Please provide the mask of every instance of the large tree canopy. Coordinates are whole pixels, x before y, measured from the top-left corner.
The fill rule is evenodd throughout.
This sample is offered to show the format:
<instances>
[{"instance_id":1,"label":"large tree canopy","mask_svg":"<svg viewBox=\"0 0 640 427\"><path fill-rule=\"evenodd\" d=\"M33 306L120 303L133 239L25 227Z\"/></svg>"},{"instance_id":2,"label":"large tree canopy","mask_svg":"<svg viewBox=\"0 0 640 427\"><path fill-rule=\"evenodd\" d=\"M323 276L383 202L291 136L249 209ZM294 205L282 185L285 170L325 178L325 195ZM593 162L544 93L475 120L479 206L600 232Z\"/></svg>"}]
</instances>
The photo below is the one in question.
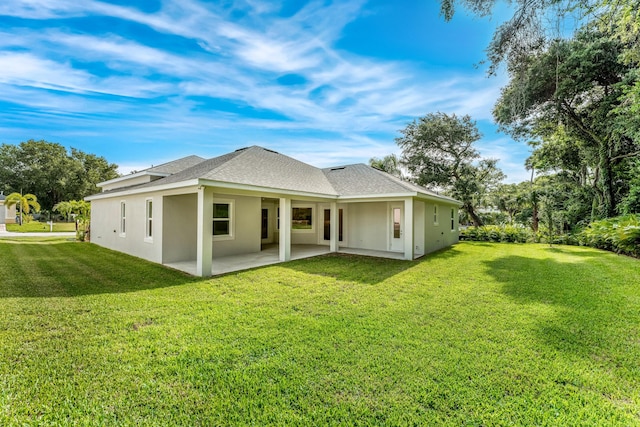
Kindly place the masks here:
<instances>
[{"instance_id":1,"label":"large tree canopy","mask_svg":"<svg viewBox=\"0 0 640 427\"><path fill-rule=\"evenodd\" d=\"M537 170L563 172L574 176L580 185L592 185L598 198L597 204L602 207L602 216L613 216L622 195L615 178L628 167L624 160L640 153L640 146L630 136L621 125L627 116L614 113L623 100L624 90L635 77L634 70L620 60L623 48L619 42L607 37L594 28L586 28L579 32L573 40L556 40L548 49L531 53L525 61L509 65L510 79L494 109L494 115L501 128L517 138L528 138L532 135L542 140L534 152L530 161Z\"/></svg>"},{"instance_id":2,"label":"large tree canopy","mask_svg":"<svg viewBox=\"0 0 640 427\"><path fill-rule=\"evenodd\" d=\"M117 177L117 165L109 163L105 158L73 149L69 152L60 144L48 142L43 140L39 141L29 140L18 145L2 144L0 148L0 184L5 192L26 192L35 194L43 209L50 210L57 203L64 200L79 199L98 191L97 183Z\"/></svg>"},{"instance_id":3,"label":"large tree canopy","mask_svg":"<svg viewBox=\"0 0 640 427\"><path fill-rule=\"evenodd\" d=\"M489 72L494 73L502 63L516 63L527 57L530 53L546 46L549 41L556 40L570 33L571 29L578 29L581 23L594 23L611 32L612 37L622 41L627 47L623 55L628 61L638 63L640 59L640 0L514 0L508 2L513 12L512 16L498 26L487 49L487 57L490 65ZM478 16L487 16L492 14L497 0L440 0L442 16L448 21L452 19L456 11L456 5L460 5Z\"/></svg>"},{"instance_id":4,"label":"large tree canopy","mask_svg":"<svg viewBox=\"0 0 640 427\"><path fill-rule=\"evenodd\" d=\"M495 159L480 159L480 153L472 146L481 136L474 121L467 115L460 117L439 112L427 115L409 124L401 131L402 136L395 140L403 150L402 161L418 184L443 190L449 195L463 202L462 209L468 214L476 225L483 225L476 211L481 201L504 176L497 167Z\"/></svg>"}]
</instances>

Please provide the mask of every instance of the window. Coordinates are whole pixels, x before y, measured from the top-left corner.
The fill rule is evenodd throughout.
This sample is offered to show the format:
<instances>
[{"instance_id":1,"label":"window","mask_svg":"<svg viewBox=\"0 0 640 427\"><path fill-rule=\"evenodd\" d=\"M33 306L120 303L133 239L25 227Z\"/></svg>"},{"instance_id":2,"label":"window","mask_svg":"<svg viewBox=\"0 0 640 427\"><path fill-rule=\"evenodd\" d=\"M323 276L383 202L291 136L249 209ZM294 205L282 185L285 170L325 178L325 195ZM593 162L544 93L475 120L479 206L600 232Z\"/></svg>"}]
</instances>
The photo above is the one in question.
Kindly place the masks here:
<instances>
[{"instance_id":1,"label":"window","mask_svg":"<svg viewBox=\"0 0 640 427\"><path fill-rule=\"evenodd\" d=\"M233 203L230 201L224 201L220 200L213 203L213 237L219 239L228 239L233 237Z\"/></svg>"},{"instance_id":2,"label":"window","mask_svg":"<svg viewBox=\"0 0 640 427\"><path fill-rule=\"evenodd\" d=\"M146 232L145 236L146 240L151 240L153 237L153 203L152 199L147 199L146 202Z\"/></svg>"},{"instance_id":3,"label":"window","mask_svg":"<svg viewBox=\"0 0 640 427\"><path fill-rule=\"evenodd\" d=\"M325 241L330 241L331 236L330 235L330 225L331 209L324 209L324 220L323 237ZM338 209L338 239L341 243L343 240L343 209Z\"/></svg>"},{"instance_id":4,"label":"window","mask_svg":"<svg viewBox=\"0 0 640 427\"><path fill-rule=\"evenodd\" d=\"M434 225L438 225L439 221L438 220L438 205L434 205L433 218Z\"/></svg>"},{"instance_id":5,"label":"window","mask_svg":"<svg viewBox=\"0 0 640 427\"><path fill-rule=\"evenodd\" d=\"M393 238L398 240L401 236L401 209L399 208L393 208Z\"/></svg>"},{"instance_id":6,"label":"window","mask_svg":"<svg viewBox=\"0 0 640 427\"><path fill-rule=\"evenodd\" d=\"M124 237L126 234L126 203L123 201L121 201L120 208L120 235Z\"/></svg>"},{"instance_id":7,"label":"window","mask_svg":"<svg viewBox=\"0 0 640 427\"><path fill-rule=\"evenodd\" d=\"M455 231L455 212L454 208L451 208L451 231Z\"/></svg>"},{"instance_id":8,"label":"window","mask_svg":"<svg viewBox=\"0 0 640 427\"><path fill-rule=\"evenodd\" d=\"M312 220L313 214L313 209L310 207L292 207L292 230L313 230L313 224Z\"/></svg>"}]
</instances>

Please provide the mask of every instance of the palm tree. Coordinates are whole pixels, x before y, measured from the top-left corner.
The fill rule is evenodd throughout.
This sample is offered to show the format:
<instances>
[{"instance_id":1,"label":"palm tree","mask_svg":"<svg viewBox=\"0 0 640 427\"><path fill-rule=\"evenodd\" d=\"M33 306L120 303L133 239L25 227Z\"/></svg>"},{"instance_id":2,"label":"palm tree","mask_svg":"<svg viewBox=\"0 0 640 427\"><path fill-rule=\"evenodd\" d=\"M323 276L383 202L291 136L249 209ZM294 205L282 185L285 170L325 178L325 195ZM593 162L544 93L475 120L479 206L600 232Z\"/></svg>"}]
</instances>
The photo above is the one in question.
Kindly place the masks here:
<instances>
[{"instance_id":1,"label":"palm tree","mask_svg":"<svg viewBox=\"0 0 640 427\"><path fill-rule=\"evenodd\" d=\"M375 168L397 177L401 179L404 179L401 160L394 154L390 154L382 158L382 159L374 157L369 160L369 165Z\"/></svg>"},{"instance_id":2,"label":"palm tree","mask_svg":"<svg viewBox=\"0 0 640 427\"><path fill-rule=\"evenodd\" d=\"M53 206L53 210L58 212L65 217L66 221L68 222L73 209L71 202L67 201L62 201L64 202L60 202Z\"/></svg>"},{"instance_id":3,"label":"palm tree","mask_svg":"<svg viewBox=\"0 0 640 427\"><path fill-rule=\"evenodd\" d=\"M15 205L17 205L19 211L20 219L20 224L24 223L23 222L23 214L29 214L33 208L33 210L36 213L40 211L40 205L37 201L37 197L31 193L23 195L20 193L15 192L8 195L5 200L5 205L8 207Z\"/></svg>"}]
</instances>

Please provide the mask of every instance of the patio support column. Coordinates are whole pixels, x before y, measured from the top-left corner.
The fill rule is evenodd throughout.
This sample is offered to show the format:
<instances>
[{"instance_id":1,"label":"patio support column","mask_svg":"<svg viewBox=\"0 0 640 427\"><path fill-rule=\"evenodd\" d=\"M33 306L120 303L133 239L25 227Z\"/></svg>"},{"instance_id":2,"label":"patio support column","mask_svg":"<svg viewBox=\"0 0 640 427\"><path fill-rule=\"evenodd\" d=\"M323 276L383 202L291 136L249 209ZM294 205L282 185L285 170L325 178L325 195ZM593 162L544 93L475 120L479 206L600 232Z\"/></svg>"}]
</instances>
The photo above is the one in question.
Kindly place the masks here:
<instances>
[{"instance_id":1,"label":"patio support column","mask_svg":"<svg viewBox=\"0 0 640 427\"><path fill-rule=\"evenodd\" d=\"M407 260L413 260L414 256L414 241L413 218L413 198L406 198L404 204L404 258Z\"/></svg>"},{"instance_id":2,"label":"patio support column","mask_svg":"<svg viewBox=\"0 0 640 427\"><path fill-rule=\"evenodd\" d=\"M206 277L212 275L212 246L213 224L213 192L206 187L200 186L197 193L197 249L196 272L197 276Z\"/></svg>"},{"instance_id":3,"label":"patio support column","mask_svg":"<svg viewBox=\"0 0 640 427\"><path fill-rule=\"evenodd\" d=\"M280 217L279 240L279 261L289 261L291 258L291 242L292 210L291 199L287 198L280 198L279 201Z\"/></svg>"},{"instance_id":4,"label":"patio support column","mask_svg":"<svg viewBox=\"0 0 640 427\"><path fill-rule=\"evenodd\" d=\"M337 252L339 244L339 223L337 203L333 201L330 205L330 252Z\"/></svg>"}]
</instances>

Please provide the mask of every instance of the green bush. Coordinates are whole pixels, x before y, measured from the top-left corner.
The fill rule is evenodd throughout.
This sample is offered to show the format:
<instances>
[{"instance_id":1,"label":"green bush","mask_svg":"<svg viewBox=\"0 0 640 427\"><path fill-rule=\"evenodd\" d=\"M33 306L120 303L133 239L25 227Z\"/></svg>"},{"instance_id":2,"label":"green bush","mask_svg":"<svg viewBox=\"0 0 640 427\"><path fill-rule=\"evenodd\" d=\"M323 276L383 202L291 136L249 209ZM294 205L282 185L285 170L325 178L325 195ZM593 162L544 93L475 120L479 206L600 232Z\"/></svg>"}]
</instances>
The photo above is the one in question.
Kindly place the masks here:
<instances>
[{"instance_id":1,"label":"green bush","mask_svg":"<svg viewBox=\"0 0 640 427\"><path fill-rule=\"evenodd\" d=\"M577 236L580 244L624 254L636 257L640 257L640 215L626 215L618 217L595 221L581 231Z\"/></svg>"},{"instance_id":2,"label":"green bush","mask_svg":"<svg viewBox=\"0 0 640 427\"><path fill-rule=\"evenodd\" d=\"M487 225L479 227L471 226L460 230L460 239L463 240L478 241L524 243L533 240L533 235L530 229L521 225Z\"/></svg>"}]
</instances>

